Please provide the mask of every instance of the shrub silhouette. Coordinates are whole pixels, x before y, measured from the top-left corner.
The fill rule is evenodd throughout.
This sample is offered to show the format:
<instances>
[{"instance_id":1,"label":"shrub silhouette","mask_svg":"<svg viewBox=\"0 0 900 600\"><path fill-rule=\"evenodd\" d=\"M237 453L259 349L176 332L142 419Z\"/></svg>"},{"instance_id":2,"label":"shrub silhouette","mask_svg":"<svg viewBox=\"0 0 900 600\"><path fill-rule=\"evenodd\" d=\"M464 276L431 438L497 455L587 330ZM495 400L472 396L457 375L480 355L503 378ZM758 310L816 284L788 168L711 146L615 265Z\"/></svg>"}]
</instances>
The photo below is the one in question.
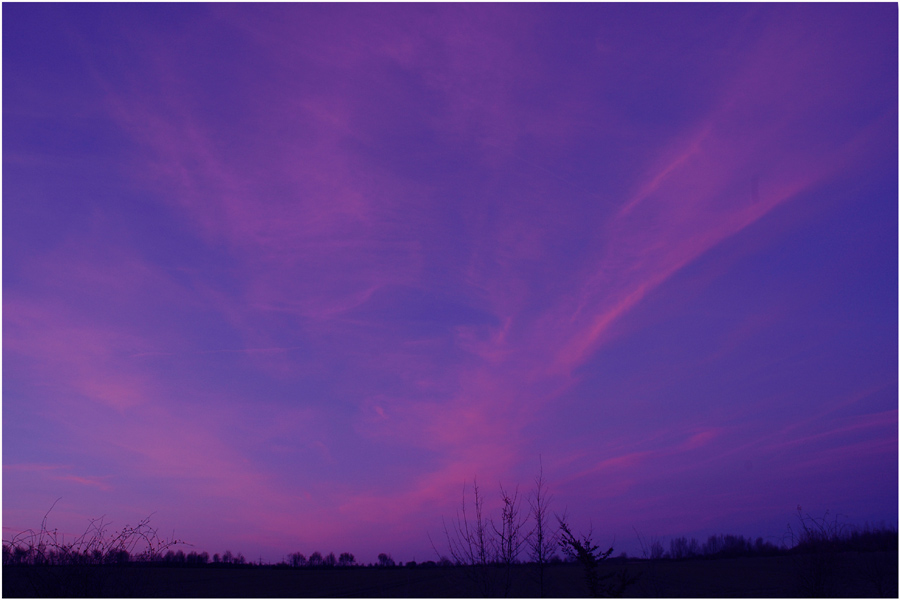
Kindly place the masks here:
<instances>
[{"instance_id":1,"label":"shrub silhouette","mask_svg":"<svg viewBox=\"0 0 900 600\"><path fill-rule=\"evenodd\" d=\"M170 547L184 542L159 537L156 529L151 527L149 516L133 527L127 525L119 531L111 531L104 518L92 519L85 532L69 543L61 539L57 530L48 528L47 519L58 499L45 514L39 531L26 530L3 542L3 565L17 567L16 573L26 578L36 596L87 596L120 595L131 593L118 578L121 572L117 567L135 561L146 562L160 560L164 552L171 553Z\"/></svg>"},{"instance_id":2,"label":"shrub silhouette","mask_svg":"<svg viewBox=\"0 0 900 600\"><path fill-rule=\"evenodd\" d=\"M827 510L821 518L816 518L802 511L802 507L798 505L797 510L798 527L796 533L791 525L788 526L792 552L798 556L797 575L801 593L815 597L821 597L832 594L834 581L839 566L838 553L847 547L846 541L850 538L847 525L841 521L840 516L830 517Z\"/></svg>"},{"instance_id":3,"label":"shrub silhouette","mask_svg":"<svg viewBox=\"0 0 900 600\"><path fill-rule=\"evenodd\" d=\"M76 564L123 564L134 560L141 561L159 560L163 552L172 553L169 547L184 543L174 539L167 540L159 537L156 530L150 526L151 515L139 522L137 526L126 526L120 530L112 532L104 517L92 520L84 533L68 543L60 540L57 529L48 529L47 520L57 500L44 516L39 531L27 530L16 535L10 540L3 543L3 564L59 565ZM179 550L180 556L185 555Z\"/></svg>"},{"instance_id":4,"label":"shrub silhouette","mask_svg":"<svg viewBox=\"0 0 900 600\"><path fill-rule=\"evenodd\" d=\"M601 575L598 571L599 565L613 553L613 547L603 552L592 540L592 530L580 537L573 534L565 516L557 517L559 528L559 545L566 556L582 565L588 591L591 597L620 597L628 586L636 581L636 576L629 576L627 570L612 572Z\"/></svg>"}]
</instances>

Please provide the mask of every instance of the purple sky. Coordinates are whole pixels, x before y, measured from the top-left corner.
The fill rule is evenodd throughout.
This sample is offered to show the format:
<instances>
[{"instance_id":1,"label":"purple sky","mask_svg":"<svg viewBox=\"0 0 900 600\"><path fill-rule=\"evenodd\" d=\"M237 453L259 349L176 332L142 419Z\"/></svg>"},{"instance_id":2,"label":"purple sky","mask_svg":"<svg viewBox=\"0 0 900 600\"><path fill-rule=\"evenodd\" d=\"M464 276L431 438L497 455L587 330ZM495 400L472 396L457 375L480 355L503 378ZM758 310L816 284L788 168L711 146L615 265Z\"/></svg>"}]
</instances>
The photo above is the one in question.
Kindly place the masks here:
<instances>
[{"instance_id":1,"label":"purple sky","mask_svg":"<svg viewBox=\"0 0 900 600\"><path fill-rule=\"evenodd\" d=\"M851 522L898 522L898 5L62 5L6 3L3 18L3 535L34 526L59 496L50 525L73 534L104 513L117 528L154 512L153 523L204 550L279 561L287 552L349 551L365 562L386 551L400 561L435 559L428 537L441 538L441 517L454 515L465 481L477 477L490 509L497 507L499 483L528 492L541 460L557 511L628 553L639 553L637 537L739 533L779 541L798 504L811 513L840 512Z\"/></svg>"}]
</instances>

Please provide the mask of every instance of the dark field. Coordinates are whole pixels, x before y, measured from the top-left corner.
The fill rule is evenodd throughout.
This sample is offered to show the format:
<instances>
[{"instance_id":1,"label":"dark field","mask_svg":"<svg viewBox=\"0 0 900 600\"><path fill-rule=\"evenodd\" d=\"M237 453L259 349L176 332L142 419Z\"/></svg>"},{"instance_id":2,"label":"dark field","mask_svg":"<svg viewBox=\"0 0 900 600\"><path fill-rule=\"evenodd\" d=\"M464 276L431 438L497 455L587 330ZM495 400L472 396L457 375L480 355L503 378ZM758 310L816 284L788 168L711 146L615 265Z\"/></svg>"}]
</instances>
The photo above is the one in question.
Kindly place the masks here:
<instances>
[{"instance_id":1,"label":"dark field","mask_svg":"<svg viewBox=\"0 0 900 600\"><path fill-rule=\"evenodd\" d=\"M486 580L493 595L504 596L504 569L495 567L486 578L472 579L473 572L454 567L295 569L250 566L225 568L140 566L45 567L7 565L3 570L3 597L54 596L221 597L480 597ZM813 555L677 561L632 561L604 566L607 571L627 570L631 574L638 574L640 579L626 590L625 597L800 597L805 596L898 597L897 552L866 552L817 558ZM555 563L545 570L545 595L551 597L576 597L588 595L580 565ZM539 597L536 567L518 564L512 570L510 597Z\"/></svg>"}]
</instances>

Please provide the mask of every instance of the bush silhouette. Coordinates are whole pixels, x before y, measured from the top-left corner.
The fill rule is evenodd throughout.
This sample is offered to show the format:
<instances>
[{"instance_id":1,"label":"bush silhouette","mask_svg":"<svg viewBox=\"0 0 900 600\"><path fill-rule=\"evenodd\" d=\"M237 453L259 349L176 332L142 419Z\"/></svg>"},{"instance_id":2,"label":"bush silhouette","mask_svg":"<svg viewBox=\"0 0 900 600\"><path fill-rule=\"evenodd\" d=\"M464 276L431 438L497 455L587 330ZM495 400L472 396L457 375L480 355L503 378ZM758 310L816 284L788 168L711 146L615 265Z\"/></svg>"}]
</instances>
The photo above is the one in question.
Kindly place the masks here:
<instances>
[{"instance_id":1,"label":"bush silhouette","mask_svg":"<svg viewBox=\"0 0 900 600\"><path fill-rule=\"evenodd\" d=\"M580 564L583 568L586 586L591 597L619 597L624 593L625 589L637 580L637 576L630 576L626 570L607 573L601 575L598 570L599 565L610 557L613 552L613 548L603 551L592 540L592 531L579 537L573 533L564 516L557 518L559 526L559 545L566 556Z\"/></svg>"},{"instance_id":2,"label":"bush silhouette","mask_svg":"<svg viewBox=\"0 0 900 600\"><path fill-rule=\"evenodd\" d=\"M66 542L59 537L58 530L48 528L48 518L57 500L44 516L39 531L29 530L18 534L8 541L3 541L3 566L15 566L19 575L25 577L34 594L38 596L118 596L133 593L120 578L122 566L134 561L147 562L160 560L164 552L173 554L169 547L183 542L160 538L156 530L150 526L150 517L145 518L135 526L127 526L117 531L111 531L104 518L92 519L86 531L72 541Z\"/></svg>"}]
</instances>

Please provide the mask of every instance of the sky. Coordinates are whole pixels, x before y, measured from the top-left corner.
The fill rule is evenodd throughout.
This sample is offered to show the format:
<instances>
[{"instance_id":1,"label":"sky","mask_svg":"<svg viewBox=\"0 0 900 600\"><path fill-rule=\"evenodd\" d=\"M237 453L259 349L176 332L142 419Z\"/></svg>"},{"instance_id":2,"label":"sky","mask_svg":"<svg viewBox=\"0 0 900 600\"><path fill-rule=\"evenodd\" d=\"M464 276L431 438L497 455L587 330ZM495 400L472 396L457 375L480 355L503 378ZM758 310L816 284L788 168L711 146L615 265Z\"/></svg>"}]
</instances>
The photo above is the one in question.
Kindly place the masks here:
<instances>
[{"instance_id":1,"label":"sky","mask_svg":"<svg viewBox=\"0 0 900 600\"><path fill-rule=\"evenodd\" d=\"M541 469L556 513L618 551L640 554L640 540L733 533L781 542L797 512L896 526L898 513L898 6L894 4L267 4L2 4L2 495L3 537L47 523L72 536L102 515L114 530L152 514L152 524L203 552L241 552L250 560L278 561L290 552L350 552L366 563L384 551L400 561L433 559L446 550L443 529L476 479L489 512L498 510L500 485L527 498Z\"/></svg>"}]
</instances>

